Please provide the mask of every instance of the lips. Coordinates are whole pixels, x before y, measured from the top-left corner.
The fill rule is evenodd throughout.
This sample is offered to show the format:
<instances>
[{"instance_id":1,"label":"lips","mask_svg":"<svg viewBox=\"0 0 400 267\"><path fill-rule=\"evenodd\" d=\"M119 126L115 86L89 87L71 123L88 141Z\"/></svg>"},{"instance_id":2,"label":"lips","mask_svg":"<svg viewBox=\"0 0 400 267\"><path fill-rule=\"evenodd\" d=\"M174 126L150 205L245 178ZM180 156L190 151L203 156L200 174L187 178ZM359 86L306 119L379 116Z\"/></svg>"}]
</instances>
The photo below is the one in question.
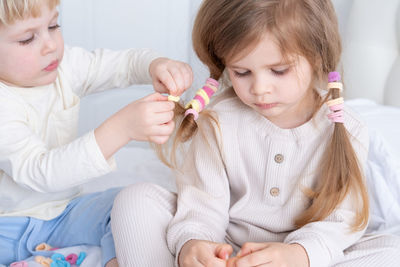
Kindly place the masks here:
<instances>
[{"instance_id":1,"label":"lips","mask_svg":"<svg viewBox=\"0 0 400 267\"><path fill-rule=\"evenodd\" d=\"M278 105L276 104L278 103L257 103L259 104L255 104L258 108L263 109L270 109Z\"/></svg>"},{"instance_id":2,"label":"lips","mask_svg":"<svg viewBox=\"0 0 400 267\"><path fill-rule=\"evenodd\" d=\"M55 70L58 66L59 64L58 60L55 60L49 64L44 70L47 71L51 71Z\"/></svg>"}]
</instances>

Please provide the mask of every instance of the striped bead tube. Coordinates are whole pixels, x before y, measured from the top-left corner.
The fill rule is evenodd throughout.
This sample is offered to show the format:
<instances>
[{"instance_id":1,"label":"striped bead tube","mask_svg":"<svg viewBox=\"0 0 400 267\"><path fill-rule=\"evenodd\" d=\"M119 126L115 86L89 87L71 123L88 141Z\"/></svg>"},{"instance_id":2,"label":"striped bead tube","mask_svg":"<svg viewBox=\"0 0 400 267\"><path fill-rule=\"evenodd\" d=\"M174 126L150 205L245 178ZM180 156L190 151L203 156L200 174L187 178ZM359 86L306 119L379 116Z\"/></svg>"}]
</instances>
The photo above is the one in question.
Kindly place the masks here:
<instances>
[{"instance_id":1,"label":"striped bead tube","mask_svg":"<svg viewBox=\"0 0 400 267\"><path fill-rule=\"evenodd\" d=\"M214 93L218 90L219 83L215 80L211 78L208 78L205 85L200 89L197 91L195 97L184 107L187 109L193 109L198 113L202 111L207 104L209 104L210 100L210 99Z\"/></svg>"}]
</instances>

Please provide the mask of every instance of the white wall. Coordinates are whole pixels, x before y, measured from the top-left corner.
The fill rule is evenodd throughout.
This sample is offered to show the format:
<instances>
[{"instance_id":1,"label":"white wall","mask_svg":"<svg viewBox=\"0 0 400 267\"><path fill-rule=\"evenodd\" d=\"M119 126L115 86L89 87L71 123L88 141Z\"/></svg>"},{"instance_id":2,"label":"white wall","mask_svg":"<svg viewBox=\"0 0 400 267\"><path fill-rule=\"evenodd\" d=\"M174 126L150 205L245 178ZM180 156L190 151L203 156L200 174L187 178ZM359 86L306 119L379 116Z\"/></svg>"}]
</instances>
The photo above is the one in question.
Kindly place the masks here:
<instances>
[{"instance_id":1,"label":"white wall","mask_svg":"<svg viewBox=\"0 0 400 267\"><path fill-rule=\"evenodd\" d=\"M152 48L165 56L187 62L193 67L195 77L192 92L202 85L208 73L204 67L193 53L191 42L191 30L194 17L202 0L63 0L60 7L62 29L67 44L78 45L91 49L101 47L113 49L119 49L131 47L147 47ZM400 0L332 0L336 8L344 46L343 61L345 73L344 78L347 86L346 98L352 98L365 97L384 104L400 105L400 59L399 55L400 45ZM124 92L128 97L122 97L116 106L122 105L126 100L136 96L129 92Z\"/></svg>"},{"instance_id":2,"label":"white wall","mask_svg":"<svg viewBox=\"0 0 400 267\"><path fill-rule=\"evenodd\" d=\"M60 7L61 18L60 20L66 44L82 46L88 49L92 49L101 47L113 49L136 48L152 48L164 56L187 62L192 65L198 64L192 50L191 41L191 32L193 19L201 0L120 0L62 0Z\"/></svg>"},{"instance_id":3,"label":"white wall","mask_svg":"<svg viewBox=\"0 0 400 267\"><path fill-rule=\"evenodd\" d=\"M193 20L201 0L150 0L144 1L130 0L62 0L60 7L60 22L66 44L80 46L88 49L101 48L117 49L132 48L152 48L164 56L188 62L193 68L195 75L193 88L197 88L202 85L208 74L205 68L194 55L191 43L191 32ZM83 99L81 107L80 134L97 126L109 116L123 106L136 99L152 92L151 86L134 86L129 90L118 90L89 96Z\"/></svg>"}]
</instances>

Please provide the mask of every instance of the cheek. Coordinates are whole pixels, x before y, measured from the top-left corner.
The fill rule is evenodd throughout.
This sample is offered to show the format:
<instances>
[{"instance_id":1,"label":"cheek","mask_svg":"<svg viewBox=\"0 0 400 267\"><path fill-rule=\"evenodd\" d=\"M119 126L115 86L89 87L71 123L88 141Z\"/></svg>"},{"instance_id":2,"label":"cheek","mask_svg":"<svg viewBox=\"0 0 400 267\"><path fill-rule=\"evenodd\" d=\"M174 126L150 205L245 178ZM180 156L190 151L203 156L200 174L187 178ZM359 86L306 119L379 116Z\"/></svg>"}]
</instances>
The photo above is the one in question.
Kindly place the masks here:
<instances>
[{"instance_id":1,"label":"cheek","mask_svg":"<svg viewBox=\"0 0 400 267\"><path fill-rule=\"evenodd\" d=\"M36 63L36 60L32 59L32 57L30 54L22 53L16 53L18 54L9 55L7 58L7 65L9 66L10 70L18 70L18 72L25 72L25 71L30 69L34 66L31 65Z\"/></svg>"}]
</instances>

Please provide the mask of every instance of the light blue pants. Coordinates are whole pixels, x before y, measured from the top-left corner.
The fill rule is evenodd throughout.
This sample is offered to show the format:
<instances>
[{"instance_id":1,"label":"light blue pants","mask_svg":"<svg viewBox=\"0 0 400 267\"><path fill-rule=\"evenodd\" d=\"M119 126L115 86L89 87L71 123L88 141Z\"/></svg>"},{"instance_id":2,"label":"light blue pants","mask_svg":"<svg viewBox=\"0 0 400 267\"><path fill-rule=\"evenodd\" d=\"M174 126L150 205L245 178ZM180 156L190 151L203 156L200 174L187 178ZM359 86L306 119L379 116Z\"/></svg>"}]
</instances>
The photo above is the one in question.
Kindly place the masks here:
<instances>
[{"instance_id":1,"label":"light blue pants","mask_svg":"<svg viewBox=\"0 0 400 267\"><path fill-rule=\"evenodd\" d=\"M102 251L102 258L103 266L116 255L110 224L110 215L114 199L121 188L115 188L102 192L94 193L79 197L71 201L63 213L57 217L49 221L40 220L28 217L0 217L0 264L7 265L15 261L19 261L27 258L33 255L41 255L49 257L52 253L42 251L38 252L34 251L36 246L41 243L46 243L54 247L60 248L79 245L93 245L100 246Z\"/></svg>"}]
</instances>

